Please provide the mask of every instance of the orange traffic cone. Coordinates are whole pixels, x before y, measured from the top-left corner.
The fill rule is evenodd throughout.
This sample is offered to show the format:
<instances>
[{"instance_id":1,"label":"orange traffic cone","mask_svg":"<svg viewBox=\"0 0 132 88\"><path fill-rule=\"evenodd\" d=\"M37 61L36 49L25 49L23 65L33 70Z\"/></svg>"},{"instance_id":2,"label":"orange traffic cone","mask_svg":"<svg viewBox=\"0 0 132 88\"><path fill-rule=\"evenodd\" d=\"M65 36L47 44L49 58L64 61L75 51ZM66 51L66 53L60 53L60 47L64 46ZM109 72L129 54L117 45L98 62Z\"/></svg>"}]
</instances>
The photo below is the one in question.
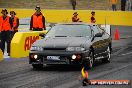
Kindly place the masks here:
<instances>
[{"instance_id":1,"label":"orange traffic cone","mask_svg":"<svg viewBox=\"0 0 132 88\"><path fill-rule=\"evenodd\" d=\"M116 29L114 39L115 40L119 40L119 32L117 27Z\"/></svg>"}]
</instances>

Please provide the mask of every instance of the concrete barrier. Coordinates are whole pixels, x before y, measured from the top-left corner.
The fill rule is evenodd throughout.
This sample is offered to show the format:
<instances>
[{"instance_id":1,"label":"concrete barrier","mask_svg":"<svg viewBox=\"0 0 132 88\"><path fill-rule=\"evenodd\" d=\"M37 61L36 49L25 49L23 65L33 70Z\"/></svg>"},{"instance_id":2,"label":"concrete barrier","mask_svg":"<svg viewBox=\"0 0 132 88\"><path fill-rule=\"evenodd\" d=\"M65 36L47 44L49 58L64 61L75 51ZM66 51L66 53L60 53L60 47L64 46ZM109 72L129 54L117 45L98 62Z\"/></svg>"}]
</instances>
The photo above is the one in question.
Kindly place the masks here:
<instances>
[{"instance_id":1,"label":"concrete barrier","mask_svg":"<svg viewBox=\"0 0 132 88\"><path fill-rule=\"evenodd\" d=\"M132 19L132 12L122 11L108 11L98 10L94 10L96 13L95 17L97 22L95 23L98 24L102 24L117 25L123 25L132 26L131 17ZM71 19L74 12L73 10L46 10L42 9L42 13L45 15L46 21L54 23L58 23L59 21L59 23L64 22L71 22ZM21 18L26 18L31 17L31 16L34 12L34 10L32 9L6 9L9 11L13 10L16 11L18 17ZM79 14L81 20L84 22L90 23L91 11L92 10L76 10Z\"/></svg>"},{"instance_id":2,"label":"concrete barrier","mask_svg":"<svg viewBox=\"0 0 132 88\"><path fill-rule=\"evenodd\" d=\"M4 60L3 59L3 53L1 49L0 50L0 61Z\"/></svg>"},{"instance_id":3,"label":"concrete barrier","mask_svg":"<svg viewBox=\"0 0 132 88\"><path fill-rule=\"evenodd\" d=\"M32 32L17 32L14 36L11 42L11 50L10 57L12 58L16 58L27 57L28 56L31 45L37 40L41 38L39 35L39 33L45 33L48 31L41 31L37 32L39 31L36 31Z\"/></svg>"}]
</instances>

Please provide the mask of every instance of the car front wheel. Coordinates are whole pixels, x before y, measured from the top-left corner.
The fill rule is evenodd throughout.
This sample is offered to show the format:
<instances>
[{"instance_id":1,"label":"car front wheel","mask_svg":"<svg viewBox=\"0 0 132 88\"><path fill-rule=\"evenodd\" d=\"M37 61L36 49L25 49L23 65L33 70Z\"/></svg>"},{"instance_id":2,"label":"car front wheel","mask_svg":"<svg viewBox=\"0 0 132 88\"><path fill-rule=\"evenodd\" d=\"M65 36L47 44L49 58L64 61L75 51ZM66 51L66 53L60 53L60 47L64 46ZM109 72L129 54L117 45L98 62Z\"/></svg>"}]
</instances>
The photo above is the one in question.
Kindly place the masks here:
<instances>
[{"instance_id":1,"label":"car front wheel","mask_svg":"<svg viewBox=\"0 0 132 88\"><path fill-rule=\"evenodd\" d=\"M94 54L95 53L91 52L89 58L89 67L92 68L94 63Z\"/></svg>"},{"instance_id":2,"label":"car front wheel","mask_svg":"<svg viewBox=\"0 0 132 88\"><path fill-rule=\"evenodd\" d=\"M32 64L33 69L42 69L43 68L43 64Z\"/></svg>"},{"instance_id":3,"label":"car front wheel","mask_svg":"<svg viewBox=\"0 0 132 88\"><path fill-rule=\"evenodd\" d=\"M85 59L83 62L83 66L87 69L88 68L92 68L94 63L94 53L92 52L90 52L89 59Z\"/></svg>"},{"instance_id":4,"label":"car front wheel","mask_svg":"<svg viewBox=\"0 0 132 88\"><path fill-rule=\"evenodd\" d=\"M107 63L111 62L110 61L111 55L110 47L108 47L107 50L107 57L102 59L102 62Z\"/></svg>"}]
</instances>

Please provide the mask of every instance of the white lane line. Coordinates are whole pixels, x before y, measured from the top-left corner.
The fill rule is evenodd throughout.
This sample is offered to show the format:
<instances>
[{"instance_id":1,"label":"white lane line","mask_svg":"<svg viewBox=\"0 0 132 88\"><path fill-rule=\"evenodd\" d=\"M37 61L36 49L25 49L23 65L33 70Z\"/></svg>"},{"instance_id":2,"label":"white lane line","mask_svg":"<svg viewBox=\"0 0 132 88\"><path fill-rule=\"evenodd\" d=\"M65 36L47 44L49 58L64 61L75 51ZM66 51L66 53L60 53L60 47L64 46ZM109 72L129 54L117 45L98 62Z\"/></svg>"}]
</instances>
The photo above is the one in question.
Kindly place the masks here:
<instances>
[{"instance_id":1,"label":"white lane line","mask_svg":"<svg viewBox=\"0 0 132 88\"><path fill-rule=\"evenodd\" d=\"M124 47L120 49L114 53L113 54L113 55L117 55L123 51L127 48L129 47Z\"/></svg>"},{"instance_id":2,"label":"white lane line","mask_svg":"<svg viewBox=\"0 0 132 88\"><path fill-rule=\"evenodd\" d=\"M121 54L122 56L132 54L132 52L128 52L130 53Z\"/></svg>"}]
</instances>

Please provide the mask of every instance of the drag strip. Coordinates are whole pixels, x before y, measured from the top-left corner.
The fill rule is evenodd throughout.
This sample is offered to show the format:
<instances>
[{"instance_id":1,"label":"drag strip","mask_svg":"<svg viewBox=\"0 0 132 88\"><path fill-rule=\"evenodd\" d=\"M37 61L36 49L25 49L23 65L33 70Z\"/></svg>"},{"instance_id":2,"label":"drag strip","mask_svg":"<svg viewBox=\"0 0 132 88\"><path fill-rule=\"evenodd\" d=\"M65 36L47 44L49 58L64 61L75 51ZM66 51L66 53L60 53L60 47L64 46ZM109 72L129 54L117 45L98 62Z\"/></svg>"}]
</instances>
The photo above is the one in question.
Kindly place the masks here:
<instances>
[{"instance_id":1,"label":"drag strip","mask_svg":"<svg viewBox=\"0 0 132 88\"><path fill-rule=\"evenodd\" d=\"M26 70L21 72L17 72L20 74L17 74L11 73L15 75L12 75L6 74L8 77L4 79L1 79L0 82L1 85L0 86L4 86L7 84L9 85L5 87L11 86L9 87L14 88L16 88L14 87L21 88L26 88L24 87L31 88L33 87L38 88L50 88L54 87L59 88L67 88L71 87L72 88L76 88L80 86L81 88L81 84L78 79L78 76L80 76L80 73L81 67L77 66L63 66L59 65L61 66L50 66L44 67L44 69L36 71L31 70L32 68L31 66L30 70ZM120 59L121 61L120 57L116 58L112 57L112 63L105 64L97 63L97 65L95 66L93 71L89 69L90 79L96 79L102 77L106 75L108 75L121 70L127 68L127 67L132 65L130 62L129 64L123 63L117 63ZM71 69L68 68L70 67ZM122 59L124 59L123 57ZM25 72L26 71L28 72Z\"/></svg>"},{"instance_id":2,"label":"drag strip","mask_svg":"<svg viewBox=\"0 0 132 88\"><path fill-rule=\"evenodd\" d=\"M132 52L128 52L130 53L120 54L123 56L127 55L132 54Z\"/></svg>"},{"instance_id":3,"label":"drag strip","mask_svg":"<svg viewBox=\"0 0 132 88\"><path fill-rule=\"evenodd\" d=\"M82 67L79 65L54 65L46 66L42 69L38 70L34 70L30 64L29 66L28 59L29 58L14 59L16 58L6 58L5 60L0 62L0 88L83 88L81 83L83 82L78 80L81 75L81 71ZM96 63L93 69L90 69L88 70L89 74L89 79L123 79L132 80L132 39L130 38L126 38L128 39L121 39L118 41L113 40L113 51L111 57L111 62L109 63L102 63L101 61ZM130 85L90 85L85 88L132 88L132 84ZM119 30L119 31L121 34L121 36L130 36L132 33L129 29L124 30L124 28L130 28L132 27L123 27L123 29ZM116 27L111 27L114 28ZM121 28L120 26L119 29Z\"/></svg>"}]
</instances>

